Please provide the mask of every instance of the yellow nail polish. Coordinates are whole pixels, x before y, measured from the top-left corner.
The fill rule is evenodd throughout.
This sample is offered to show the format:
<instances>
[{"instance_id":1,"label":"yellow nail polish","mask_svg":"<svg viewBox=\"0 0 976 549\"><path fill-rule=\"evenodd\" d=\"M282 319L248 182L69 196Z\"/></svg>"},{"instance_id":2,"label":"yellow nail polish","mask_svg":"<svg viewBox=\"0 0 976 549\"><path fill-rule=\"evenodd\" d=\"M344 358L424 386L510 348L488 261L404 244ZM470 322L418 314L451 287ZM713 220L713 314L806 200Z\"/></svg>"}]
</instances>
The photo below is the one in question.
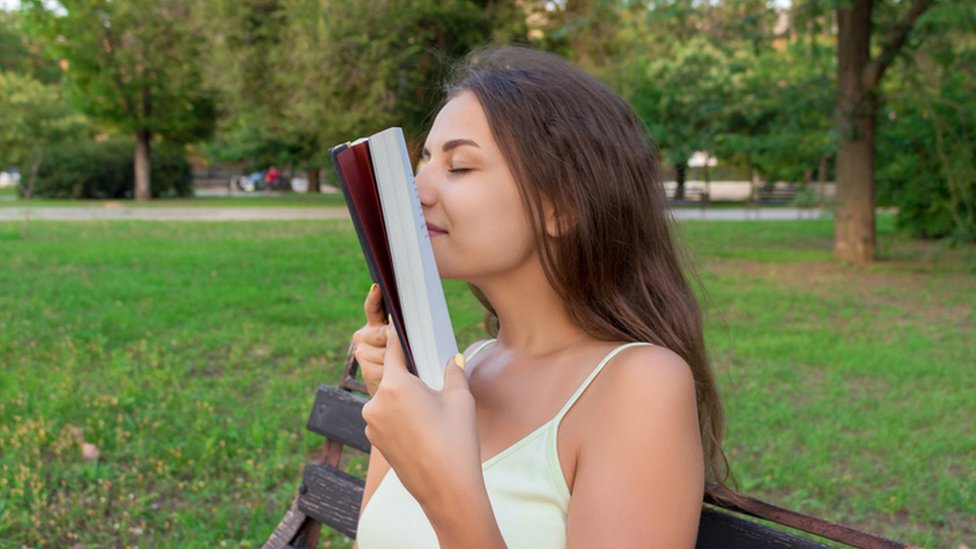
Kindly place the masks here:
<instances>
[{"instance_id":1,"label":"yellow nail polish","mask_svg":"<svg viewBox=\"0 0 976 549\"><path fill-rule=\"evenodd\" d=\"M455 356L454 360L455 364L463 370L465 369L466 363L464 355L460 353L459 353Z\"/></svg>"},{"instance_id":2,"label":"yellow nail polish","mask_svg":"<svg viewBox=\"0 0 976 549\"><path fill-rule=\"evenodd\" d=\"M379 286L375 283L372 283L370 288L369 292L372 293L372 291L376 289Z\"/></svg>"},{"instance_id":3,"label":"yellow nail polish","mask_svg":"<svg viewBox=\"0 0 976 549\"><path fill-rule=\"evenodd\" d=\"M393 321L392 319L392 315L388 315L387 321L388 319L388 324L392 325Z\"/></svg>"}]
</instances>

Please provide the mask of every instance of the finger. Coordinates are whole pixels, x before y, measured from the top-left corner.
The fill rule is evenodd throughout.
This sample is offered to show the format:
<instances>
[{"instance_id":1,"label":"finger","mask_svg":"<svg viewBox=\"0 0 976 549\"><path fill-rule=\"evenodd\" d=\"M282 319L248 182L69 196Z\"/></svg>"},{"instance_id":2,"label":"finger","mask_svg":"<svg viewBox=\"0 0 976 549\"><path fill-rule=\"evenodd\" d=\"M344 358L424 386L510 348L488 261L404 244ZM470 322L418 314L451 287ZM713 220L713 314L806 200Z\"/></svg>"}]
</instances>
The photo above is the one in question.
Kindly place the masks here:
<instances>
[{"instance_id":1,"label":"finger","mask_svg":"<svg viewBox=\"0 0 976 549\"><path fill-rule=\"evenodd\" d=\"M375 347L367 345L356 346L355 355L357 362L361 363L365 362L369 362L381 365L384 363L385 349L380 347Z\"/></svg>"},{"instance_id":2,"label":"finger","mask_svg":"<svg viewBox=\"0 0 976 549\"><path fill-rule=\"evenodd\" d=\"M363 329L360 335L360 344L370 345L381 348L386 346L387 342L387 330L385 325L374 327L370 326Z\"/></svg>"},{"instance_id":3,"label":"finger","mask_svg":"<svg viewBox=\"0 0 976 549\"><path fill-rule=\"evenodd\" d=\"M378 326L386 323L386 319L383 310L382 294L378 285L374 283L371 287L364 303L364 310L368 325L373 326Z\"/></svg>"},{"instance_id":4,"label":"finger","mask_svg":"<svg viewBox=\"0 0 976 549\"><path fill-rule=\"evenodd\" d=\"M392 373L395 375L409 374L407 367L406 358L394 327L389 329L387 336L387 342L384 359L384 377Z\"/></svg>"},{"instance_id":5,"label":"finger","mask_svg":"<svg viewBox=\"0 0 976 549\"><path fill-rule=\"evenodd\" d=\"M382 378L383 365L374 362L364 361L358 362L364 378L365 379L370 382L374 378L378 380Z\"/></svg>"},{"instance_id":6,"label":"finger","mask_svg":"<svg viewBox=\"0 0 976 549\"><path fill-rule=\"evenodd\" d=\"M386 343L386 324L381 326L365 325L354 332L352 338L353 343L358 346L365 345L371 345L377 347L385 347Z\"/></svg>"},{"instance_id":7,"label":"finger","mask_svg":"<svg viewBox=\"0 0 976 549\"><path fill-rule=\"evenodd\" d=\"M383 373L383 365L369 362L361 362L359 364L364 382L366 383L367 392L371 397L375 395L382 381Z\"/></svg>"}]
</instances>

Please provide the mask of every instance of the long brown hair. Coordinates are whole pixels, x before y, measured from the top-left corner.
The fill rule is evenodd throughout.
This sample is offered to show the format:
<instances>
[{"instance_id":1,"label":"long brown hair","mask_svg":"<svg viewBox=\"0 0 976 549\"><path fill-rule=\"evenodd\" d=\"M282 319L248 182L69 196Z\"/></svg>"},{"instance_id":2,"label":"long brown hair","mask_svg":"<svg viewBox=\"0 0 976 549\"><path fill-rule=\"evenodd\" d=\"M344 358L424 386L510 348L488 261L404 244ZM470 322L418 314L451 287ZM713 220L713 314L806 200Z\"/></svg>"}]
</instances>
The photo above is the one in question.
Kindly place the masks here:
<instances>
[{"instance_id":1,"label":"long brown hair","mask_svg":"<svg viewBox=\"0 0 976 549\"><path fill-rule=\"evenodd\" d=\"M467 89L478 98L501 150L508 161L535 230L535 239L545 273L554 290L565 300L574 321L591 336L606 340L647 341L673 350L690 365L696 382L699 418L708 482L723 484L727 476L727 462L722 451L723 412L706 351L700 307L680 263L659 171L658 156L645 128L628 103L602 82L555 55L522 47L485 48L470 53L447 88L448 99ZM497 334L497 317L483 294L472 288L487 310L487 327L492 336ZM548 204L555 219L558 238L547 237L545 208Z\"/></svg>"}]
</instances>

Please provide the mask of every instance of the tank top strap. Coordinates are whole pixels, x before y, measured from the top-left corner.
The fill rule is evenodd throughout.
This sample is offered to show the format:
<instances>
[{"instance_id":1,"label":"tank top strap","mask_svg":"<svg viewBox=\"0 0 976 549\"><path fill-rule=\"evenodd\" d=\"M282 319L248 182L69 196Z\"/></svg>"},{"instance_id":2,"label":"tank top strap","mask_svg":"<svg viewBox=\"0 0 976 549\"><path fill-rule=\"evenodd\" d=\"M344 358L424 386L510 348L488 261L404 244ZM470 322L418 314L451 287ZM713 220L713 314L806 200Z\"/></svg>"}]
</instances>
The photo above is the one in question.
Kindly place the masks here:
<instances>
[{"instance_id":1,"label":"tank top strap","mask_svg":"<svg viewBox=\"0 0 976 549\"><path fill-rule=\"evenodd\" d=\"M465 361L470 364L473 358L477 355L484 349L497 340L495 338L484 341L476 347L474 349L469 356L466 356ZM472 370L473 372L473 367L469 366L466 370L466 375L470 377Z\"/></svg>"},{"instance_id":2,"label":"tank top strap","mask_svg":"<svg viewBox=\"0 0 976 549\"><path fill-rule=\"evenodd\" d=\"M470 356L466 357L466 361L473 359L477 354L485 348L492 343L496 342L496 339L489 339L484 341L479 345L471 352Z\"/></svg>"},{"instance_id":3,"label":"tank top strap","mask_svg":"<svg viewBox=\"0 0 976 549\"><path fill-rule=\"evenodd\" d=\"M611 360L620 352L630 347L643 346L650 346L654 344L643 342L629 342L621 345L613 349L600 361L565 404L555 417L553 421L554 425L559 426L563 417L572 407L593 381Z\"/></svg>"}]
</instances>

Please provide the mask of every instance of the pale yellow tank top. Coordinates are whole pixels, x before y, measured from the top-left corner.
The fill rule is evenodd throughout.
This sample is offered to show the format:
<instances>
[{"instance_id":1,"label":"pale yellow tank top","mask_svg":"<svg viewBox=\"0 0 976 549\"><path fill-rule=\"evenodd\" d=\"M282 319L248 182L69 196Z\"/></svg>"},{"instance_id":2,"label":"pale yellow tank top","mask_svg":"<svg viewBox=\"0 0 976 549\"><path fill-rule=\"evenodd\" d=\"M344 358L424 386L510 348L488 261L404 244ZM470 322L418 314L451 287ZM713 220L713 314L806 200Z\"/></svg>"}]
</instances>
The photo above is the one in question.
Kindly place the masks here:
<instances>
[{"instance_id":1,"label":"pale yellow tank top","mask_svg":"<svg viewBox=\"0 0 976 549\"><path fill-rule=\"evenodd\" d=\"M626 348L650 343L629 343L617 347L606 355L554 417L531 433L482 464L484 478L494 515L507 546L511 548L564 548L566 544L566 520L570 493L562 472L558 456L557 433L561 420L596 377L615 355ZM436 535L421 507L404 487L391 469L380 483L360 517L357 536L358 547L362 549L393 548L438 548ZM489 340L476 349L471 358L493 341Z\"/></svg>"}]
</instances>

